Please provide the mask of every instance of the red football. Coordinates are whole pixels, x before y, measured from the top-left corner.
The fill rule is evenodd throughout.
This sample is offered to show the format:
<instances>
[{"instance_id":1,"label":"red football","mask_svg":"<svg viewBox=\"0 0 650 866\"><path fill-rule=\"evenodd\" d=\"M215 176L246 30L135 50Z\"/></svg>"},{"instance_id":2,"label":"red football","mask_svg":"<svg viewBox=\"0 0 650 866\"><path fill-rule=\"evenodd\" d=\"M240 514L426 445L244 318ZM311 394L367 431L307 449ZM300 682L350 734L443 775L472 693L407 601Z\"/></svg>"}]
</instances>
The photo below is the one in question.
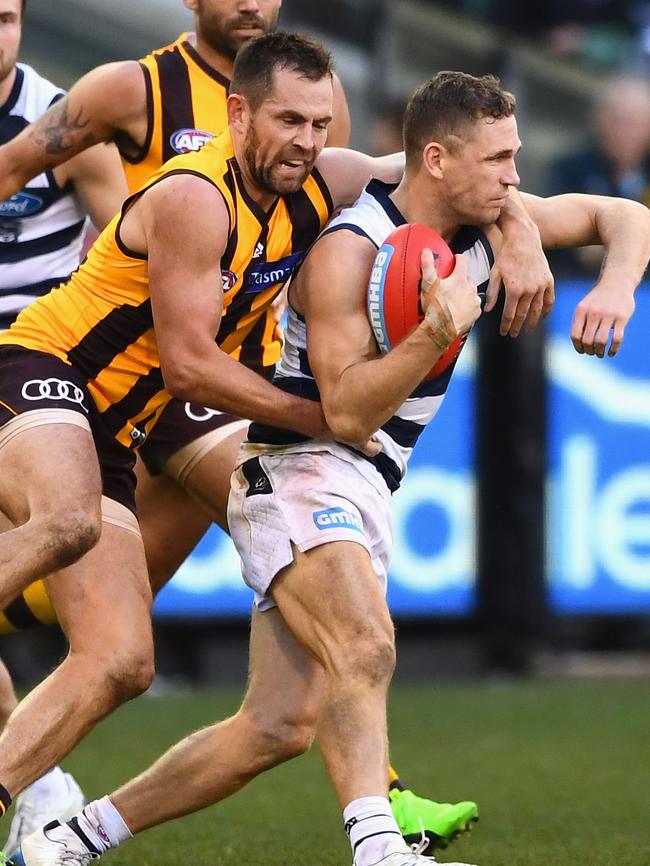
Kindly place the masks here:
<instances>
[{"instance_id":1,"label":"red football","mask_svg":"<svg viewBox=\"0 0 650 866\"><path fill-rule=\"evenodd\" d=\"M391 233L377 252L368 287L368 315L381 353L388 352L416 327L423 318L423 314L420 303L421 251L427 247L433 252L438 275L444 278L451 274L455 266L455 257L445 240L433 230L421 224L401 225ZM458 337L446 350L425 378L430 380L441 374L456 357L462 344L462 338Z\"/></svg>"}]
</instances>

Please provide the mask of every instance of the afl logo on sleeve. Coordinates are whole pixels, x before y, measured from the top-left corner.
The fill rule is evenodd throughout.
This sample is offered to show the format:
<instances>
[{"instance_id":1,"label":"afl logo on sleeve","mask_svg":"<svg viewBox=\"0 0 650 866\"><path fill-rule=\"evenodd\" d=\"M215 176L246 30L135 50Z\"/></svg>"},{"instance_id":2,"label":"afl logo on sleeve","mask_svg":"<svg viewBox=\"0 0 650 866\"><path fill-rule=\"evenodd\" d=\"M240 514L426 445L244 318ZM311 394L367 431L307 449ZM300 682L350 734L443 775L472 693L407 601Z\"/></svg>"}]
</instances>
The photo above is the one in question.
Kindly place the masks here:
<instances>
[{"instance_id":1,"label":"afl logo on sleeve","mask_svg":"<svg viewBox=\"0 0 650 866\"><path fill-rule=\"evenodd\" d=\"M198 151L202 148L205 143L214 137L212 133L200 130L189 128L184 128L175 131L170 137L170 145L176 153L181 154Z\"/></svg>"}]
</instances>

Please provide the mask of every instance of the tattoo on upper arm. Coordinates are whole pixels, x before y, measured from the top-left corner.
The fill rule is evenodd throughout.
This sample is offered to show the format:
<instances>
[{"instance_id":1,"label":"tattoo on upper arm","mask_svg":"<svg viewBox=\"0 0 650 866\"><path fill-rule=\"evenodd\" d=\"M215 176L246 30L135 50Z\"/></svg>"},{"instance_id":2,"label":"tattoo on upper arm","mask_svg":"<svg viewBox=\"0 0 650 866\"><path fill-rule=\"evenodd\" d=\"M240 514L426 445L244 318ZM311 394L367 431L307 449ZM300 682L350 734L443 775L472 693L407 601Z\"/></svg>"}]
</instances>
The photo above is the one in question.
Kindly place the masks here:
<instances>
[{"instance_id":1,"label":"tattoo on upper arm","mask_svg":"<svg viewBox=\"0 0 650 866\"><path fill-rule=\"evenodd\" d=\"M97 137L91 132L82 133L90 119L82 119L83 108L80 108L74 117L68 115L68 101L67 96L55 104L43 117L42 121L29 136L40 146L43 146L48 154L55 156L69 153L72 149L76 153L95 143Z\"/></svg>"}]
</instances>

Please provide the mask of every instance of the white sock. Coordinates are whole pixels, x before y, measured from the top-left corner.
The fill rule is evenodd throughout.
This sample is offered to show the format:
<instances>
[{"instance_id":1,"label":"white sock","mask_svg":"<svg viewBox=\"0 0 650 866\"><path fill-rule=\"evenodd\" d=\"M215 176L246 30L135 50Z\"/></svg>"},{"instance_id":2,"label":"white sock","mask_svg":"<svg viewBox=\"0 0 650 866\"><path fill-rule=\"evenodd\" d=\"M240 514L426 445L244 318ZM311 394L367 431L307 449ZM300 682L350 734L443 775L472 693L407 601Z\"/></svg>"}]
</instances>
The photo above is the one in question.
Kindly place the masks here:
<instances>
[{"instance_id":1,"label":"white sock","mask_svg":"<svg viewBox=\"0 0 650 866\"><path fill-rule=\"evenodd\" d=\"M348 804L343 813L345 827L352 847L354 866L371 866L391 853L398 851L409 851L393 815L388 798L377 796L359 798Z\"/></svg>"},{"instance_id":2,"label":"white sock","mask_svg":"<svg viewBox=\"0 0 650 866\"><path fill-rule=\"evenodd\" d=\"M76 833L74 823L76 819L78 828L88 839L99 854L118 846L133 835L120 814L111 801L110 797L106 796L99 800L92 801L68 823Z\"/></svg>"},{"instance_id":3,"label":"white sock","mask_svg":"<svg viewBox=\"0 0 650 866\"><path fill-rule=\"evenodd\" d=\"M37 798L54 796L60 792L67 792L68 787L65 778L65 774L59 766L55 766L50 770L26 788L25 791L29 790L29 792Z\"/></svg>"}]
</instances>

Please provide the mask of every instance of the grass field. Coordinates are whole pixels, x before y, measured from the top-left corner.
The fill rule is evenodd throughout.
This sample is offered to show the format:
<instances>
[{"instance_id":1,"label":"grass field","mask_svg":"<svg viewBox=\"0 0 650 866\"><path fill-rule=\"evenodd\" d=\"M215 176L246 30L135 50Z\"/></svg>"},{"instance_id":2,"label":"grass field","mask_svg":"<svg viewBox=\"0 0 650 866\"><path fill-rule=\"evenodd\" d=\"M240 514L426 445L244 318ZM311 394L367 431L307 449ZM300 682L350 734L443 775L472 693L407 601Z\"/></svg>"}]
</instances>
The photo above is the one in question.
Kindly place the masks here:
<instances>
[{"instance_id":1,"label":"grass field","mask_svg":"<svg viewBox=\"0 0 650 866\"><path fill-rule=\"evenodd\" d=\"M441 862L458 859L486 866L650 866L650 690L647 683L580 683L394 687L391 699L391 735L393 762L413 788L439 799L477 799L482 818L473 833L438 855ZM108 863L136 866L236 866L349 866L350 855L333 796L316 751L268 773L227 802L146 833L109 855ZM103 794L137 772L184 733L233 711L240 696L233 692L203 692L194 695L138 699L104 722L66 762L91 797Z\"/></svg>"}]
</instances>

